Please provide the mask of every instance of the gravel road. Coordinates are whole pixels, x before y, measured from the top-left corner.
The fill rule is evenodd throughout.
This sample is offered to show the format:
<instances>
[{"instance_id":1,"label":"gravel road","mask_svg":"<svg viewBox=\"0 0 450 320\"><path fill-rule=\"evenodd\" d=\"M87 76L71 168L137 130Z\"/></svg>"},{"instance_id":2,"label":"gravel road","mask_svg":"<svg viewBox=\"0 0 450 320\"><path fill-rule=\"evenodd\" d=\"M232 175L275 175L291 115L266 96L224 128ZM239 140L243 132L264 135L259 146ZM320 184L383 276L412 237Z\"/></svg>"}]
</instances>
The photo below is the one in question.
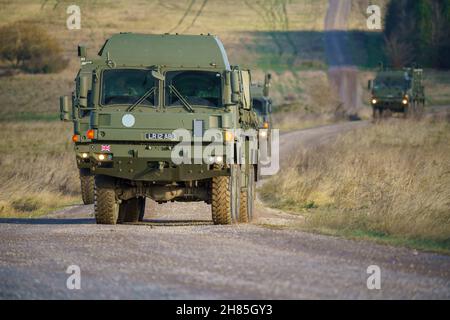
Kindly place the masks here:
<instances>
[{"instance_id":1,"label":"gravel road","mask_svg":"<svg viewBox=\"0 0 450 320\"><path fill-rule=\"evenodd\" d=\"M0 299L117 299L121 298L144 299L335 299L450 299L450 257L364 242L359 242L289 230L277 230L262 226L268 220L292 219L289 214L266 209L258 205L258 218L255 224L235 226L211 226L209 207L203 204L177 204L159 205L149 204L146 209L146 223L138 225L100 226L94 224L91 205L68 208L39 219L0 219ZM368 124L364 122L354 122L294 132L281 136L281 168L290 151L330 142L336 135ZM66 286L66 270L72 264L81 268L81 290L69 290ZM366 283L368 278L367 269L372 264L381 268L381 290L368 290Z\"/></svg>"}]
</instances>

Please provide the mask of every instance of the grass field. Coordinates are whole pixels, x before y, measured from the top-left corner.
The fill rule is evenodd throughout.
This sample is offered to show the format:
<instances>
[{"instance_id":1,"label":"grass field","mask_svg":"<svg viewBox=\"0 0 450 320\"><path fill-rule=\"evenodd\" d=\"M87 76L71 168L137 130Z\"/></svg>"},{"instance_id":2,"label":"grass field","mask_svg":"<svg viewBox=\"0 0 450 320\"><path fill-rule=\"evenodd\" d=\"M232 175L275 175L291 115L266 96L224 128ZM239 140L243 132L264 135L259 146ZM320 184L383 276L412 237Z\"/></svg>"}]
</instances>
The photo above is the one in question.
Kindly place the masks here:
<instances>
[{"instance_id":1,"label":"grass field","mask_svg":"<svg viewBox=\"0 0 450 320\"><path fill-rule=\"evenodd\" d=\"M291 159L292 166L282 172L264 185L260 191L265 202L273 207L305 215L305 222L298 227L311 231L372 238L427 248L450 251L450 143L450 119L428 119L420 121L392 119L343 136L335 143L308 150Z\"/></svg>"},{"instance_id":2,"label":"grass field","mask_svg":"<svg viewBox=\"0 0 450 320\"><path fill-rule=\"evenodd\" d=\"M71 129L69 125L58 122L43 122L29 121L25 122L1 122L0 139L0 149L2 153L0 164L2 168L0 172L0 217L26 217L39 215L68 204L80 203L78 173L73 152L73 147L70 139L71 135Z\"/></svg>"}]
</instances>

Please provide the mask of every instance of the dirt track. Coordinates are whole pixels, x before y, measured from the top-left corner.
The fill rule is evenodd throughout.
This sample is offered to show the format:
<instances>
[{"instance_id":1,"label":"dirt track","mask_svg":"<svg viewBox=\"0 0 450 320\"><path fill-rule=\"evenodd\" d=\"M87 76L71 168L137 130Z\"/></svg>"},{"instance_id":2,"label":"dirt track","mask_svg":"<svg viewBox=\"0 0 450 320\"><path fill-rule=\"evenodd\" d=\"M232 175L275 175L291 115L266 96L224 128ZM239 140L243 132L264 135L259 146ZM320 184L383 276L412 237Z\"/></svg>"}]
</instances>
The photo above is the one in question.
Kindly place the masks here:
<instances>
[{"instance_id":1,"label":"dirt track","mask_svg":"<svg viewBox=\"0 0 450 320\"><path fill-rule=\"evenodd\" d=\"M327 14L325 18L324 27L326 31L325 36L325 48L328 66L329 64L328 78L331 85L336 91L342 103L338 111L348 115L356 115L360 109L361 97L361 90L358 80L358 69L354 64L352 60L352 53L349 51L351 46L346 32L352 5L351 1L333 0L329 0L329 4Z\"/></svg>"},{"instance_id":2,"label":"dirt track","mask_svg":"<svg viewBox=\"0 0 450 320\"><path fill-rule=\"evenodd\" d=\"M285 219L297 219L288 214L258 207L259 218L257 224L237 226L211 226L208 206L201 204L172 204L148 208L146 213L147 225L98 226L94 224L91 206L70 208L41 219L0 219L0 298L66 298L70 299L133 298L242 299L253 299L341 298L345 299L414 298L450 298L450 257L364 242L358 242L288 230L275 230L258 225L267 221L281 223ZM354 122L284 134L281 138L282 166L289 151L331 141L336 134L366 125L364 122ZM370 264L381 267L382 290L369 291L366 286L367 268ZM81 268L81 290L66 289L67 267L74 264Z\"/></svg>"}]
</instances>

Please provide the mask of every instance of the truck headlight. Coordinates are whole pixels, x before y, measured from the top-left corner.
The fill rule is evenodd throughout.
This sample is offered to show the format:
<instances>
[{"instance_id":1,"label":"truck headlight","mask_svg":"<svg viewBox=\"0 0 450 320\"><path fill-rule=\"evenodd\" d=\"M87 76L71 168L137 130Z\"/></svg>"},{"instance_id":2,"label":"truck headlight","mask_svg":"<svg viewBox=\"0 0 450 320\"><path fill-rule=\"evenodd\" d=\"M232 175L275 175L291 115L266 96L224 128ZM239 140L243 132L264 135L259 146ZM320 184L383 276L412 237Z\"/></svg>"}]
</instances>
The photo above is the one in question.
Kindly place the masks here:
<instances>
[{"instance_id":1,"label":"truck headlight","mask_svg":"<svg viewBox=\"0 0 450 320\"><path fill-rule=\"evenodd\" d=\"M373 103L371 104L377 104L378 100L377 102L377 99L373 98L371 102Z\"/></svg>"},{"instance_id":2,"label":"truck headlight","mask_svg":"<svg viewBox=\"0 0 450 320\"><path fill-rule=\"evenodd\" d=\"M95 155L97 160L102 161L112 161L113 159L113 155L111 154L97 154Z\"/></svg>"},{"instance_id":3,"label":"truck headlight","mask_svg":"<svg viewBox=\"0 0 450 320\"><path fill-rule=\"evenodd\" d=\"M403 105L407 105L408 104L408 100L407 99L403 99L402 102Z\"/></svg>"},{"instance_id":4,"label":"truck headlight","mask_svg":"<svg viewBox=\"0 0 450 320\"><path fill-rule=\"evenodd\" d=\"M234 141L234 135L232 131L225 131L224 134L224 138L225 142L229 142Z\"/></svg>"}]
</instances>

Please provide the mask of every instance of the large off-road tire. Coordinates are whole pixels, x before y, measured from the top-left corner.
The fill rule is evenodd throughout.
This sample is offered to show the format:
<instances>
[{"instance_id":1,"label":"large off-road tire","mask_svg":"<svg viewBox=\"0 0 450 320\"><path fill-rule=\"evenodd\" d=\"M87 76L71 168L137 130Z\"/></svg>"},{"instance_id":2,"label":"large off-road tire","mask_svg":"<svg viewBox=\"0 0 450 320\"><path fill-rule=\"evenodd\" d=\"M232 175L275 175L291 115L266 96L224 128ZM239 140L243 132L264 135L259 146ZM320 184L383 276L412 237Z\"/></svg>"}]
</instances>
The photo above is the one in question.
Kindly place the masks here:
<instances>
[{"instance_id":1,"label":"large off-road tire","mask_svg":"<svg viewBox=\"0 0 450 320\"><path fill-rule=\"evenodd\" d=\"M247 182L247 186L246 190L242 191L241 192L240 205L239 218L239 222L243 223L247 223L251 222L253 218L253 214L255 194L255 170L252 164L249 168L249 172L247 177L248 181Z\"/></svg>"},{"instance_id":2,"label":"large off-road tire","mask_svg":"<svg viewBox=\"0 0 450 320\"><path fill-rule=\"evenodd\" d=\"M93 204L94 202L94 185L95 187L94 175L90 174L87 170L80 169L80 178L81 192L83 203L86 205Z\"/></svg>"},{"instance_id":3,"label":"large off-road tire","mask_svg":"<svg viewBox=\"0 0 450 320\"><path fill-rule=\"evenodd\" d=\"M143 220L145 212L145 197L137 197L139 198L134 198L127 200L122 200L119 209L119 216L118 223L135 223Z\"/></svg>"},{"instance_id":4,"label":"large off-road tire","mask_svg":"<svg viewBox=\"0 0 450 320\"><path fill-rule=\"evenodd\" d=\"M116 196L115 186L115 182L113 178L108 177L104 176L95 176L95 216L97 224L101 224L114 225L118 222L119 212L119 202Z\"/></svg>"},{"instance_id":5,"label":"large off-road tire","mask_svg":"<svg viewBox=\"0 0 450 320\"><path fill-rule=\"evenodd\" d=\"M234 164L230 166L231 174L230 176L221 176L212 178L211 203L212 219L214 224L219 225L227 225L238 222L240 193L240 171L238 165Z\"/></svg>"},{"instance_id":6,"label":"large off-road tire","mask_svg":"<svg viewBox=\"0 0 450 320\"><path fill-rule=\"evenodd\" d=\"M419 101L417 101L416 112L416 118L418 119L422 118L423 115L425 111L425 101L421 100Z\"/></svg>"},{"instance_id":7,"label":"large off-road tire","mask_svg":"<svg viewBox=\"0 0 450 320\"><path fill-rule=\"evenodd\" d=\"M381 110L380 108L373 107L373 121L376 121L380 120L382 111Z\"/></svg>"},{"instance_id":8,"label":"large off-road tire","mask_svg":"<svg viewBox=\"0 0 450 320\"><path fill-rule=\"evenodd\" d=\"M140 197L139 200L139 217L138 221L141 222L144 220L146 204L146 198L144 197Z\"/></svg>"},{"instance_id":9,"label":"large off-road tire","mask_svg":"<svg viewBox=\"0 0 450 320\"><path fill-rule=\"evenodd\" d=\"M413 108L412 104L409 105L404 107L403 110L404 110L403 113L403 118L405 118L406 119L411 117L412 112L412 108Z\"/></svg>"}]
</instances>

